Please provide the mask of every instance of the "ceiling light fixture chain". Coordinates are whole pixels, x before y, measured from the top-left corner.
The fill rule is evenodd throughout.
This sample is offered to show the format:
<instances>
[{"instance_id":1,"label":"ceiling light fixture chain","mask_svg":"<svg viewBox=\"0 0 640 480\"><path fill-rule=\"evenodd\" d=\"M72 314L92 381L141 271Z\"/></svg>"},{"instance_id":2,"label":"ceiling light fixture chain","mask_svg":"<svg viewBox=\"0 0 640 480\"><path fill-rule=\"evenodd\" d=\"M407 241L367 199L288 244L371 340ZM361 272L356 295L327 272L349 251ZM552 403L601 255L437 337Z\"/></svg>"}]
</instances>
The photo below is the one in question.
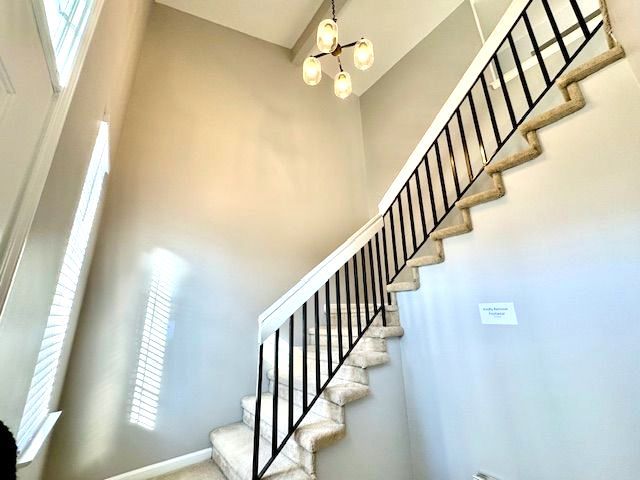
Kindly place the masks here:
<instances>
[{"instance_id":1,"label":"ceiling light fixture chain","mask_svg":"<svg viewBox=\"0 0 640 480\"><path fill-rule=\"evenodd\" d=\"M317 47L321 53L307 57L303 64L303 80L310 86L316 85L322 80L322 66L319 59L329 54L336 58L339 70L334 79L334 93L341 99L347 98L352 92L352 87L350 74L344 70L340 56L346 48L354 48L353 55L355 68L365 71L372 66L374 59L373 43L364 37L359 40L343 45L339 44L337 19L335 5L335 0L331 0L331 18L323 20L319 23L317 31Z\"/></svg>"}]
</instances>

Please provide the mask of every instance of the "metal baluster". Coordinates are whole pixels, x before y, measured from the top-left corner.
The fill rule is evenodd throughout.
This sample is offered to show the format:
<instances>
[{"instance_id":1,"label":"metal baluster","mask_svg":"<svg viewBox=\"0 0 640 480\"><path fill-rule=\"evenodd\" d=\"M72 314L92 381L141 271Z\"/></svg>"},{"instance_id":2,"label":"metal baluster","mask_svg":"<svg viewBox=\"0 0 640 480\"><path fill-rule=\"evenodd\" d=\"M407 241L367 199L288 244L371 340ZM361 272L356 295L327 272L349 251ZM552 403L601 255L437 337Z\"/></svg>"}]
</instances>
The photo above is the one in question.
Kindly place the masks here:
<instances>
[{"instance_id":1,"label":"metal baluster","mask_svg":"<svg viewBox=\"0 0 640 480\"><path fill-rule=\"evenodd\" d=\"M277 453L278 441L277 437L278 413L279 367L279 340L280 330L278 329L275 333L274 365L274 378L273 380L274 384L272 401L273 399L272 412L272 456L276 456Z\"/></svg>"},{"instance_id":2,"label":"metal baluster","mask_svg":"<svg viewBox=\"0 0 640 480\"><path fill-rule=\"evenodd\" d=\"M370 315L369 308L369 300L367 284L366 261L365 263L364 247L362 247L360 251L362 272L363 288L365 307L365 315L366 325L369 325L369 319Z\"/></svg>"},{"instance_id":3,"label":"metal baluster","mask_svg":"<svg viewBox=\"0 0 640 480\"><path fill-rule=\"evenodd\" d=\"M342 324L341 297L340 270L339 268L335 275L336 302L337 304L337 332L338 348L339 364L342 363L344 357L343 352Z\"/></svg>"},{"instance_id":4,"label":"metal baluster","mask_svg":"<svg viewBox=\"0 0 640 480\"><path fill-rule=\"evenodd\" d=\"M442 165L438 139L434 143L434 147L436 155L436 162L438 170L441 189L445 210L448 210L449 204L447 196L446 187Z\"/></svg>"},{"instance_id":5,"label":"metal baluster","mask_svg":"<svg viewBox=\"0 0 640 480\"><path fill-rule=\"evenodd\" d=\"M499 130L496 119L495 114L487 84L484 71L483 71L480 77L482 86L490 117L494 134L497 144L497 150L502 146L502 142Z\"/></svg>"},{"instance_id":6,"label":"metal baluster","mask_svg":"<svg viewBox=\"0 0 640 480\"><path fill-rule=\"evenodd\" d=\"M549 86L553 83L552 82L545 64L544 59L541 53L539 45L536 38L528 15L525 10L523 14L523 18L525 25L527 31L529 36L543 76L545 80L546 85Z\"/></svg>"},{"instance_id":7,"label":"metal baluster","mask_svg":"<svg viewBox=\"0 0 640 480\"><path fill-rule=\"evenodd\" d=\"M388 211L389 214L391 234L391 241L392 249L394 264L394 271L396 275L399 269L398 260L395 230L393 210L393 206L392 204Z\"/></svg>"},{"instance_id":8,"label":"metal baluster","mask_svg":"<svg viewBox=\"0 0 640 480\"><path fill-rule=\"evenodd\" d=\"M257 379L256 404L254 418L254 432L253 455L252 475L253 479L257 479L259 468L259 449L261 426L260 428L261 416L262 390L263 362L263 344L261 343L259 347L259 353Z\"/></svg>"},{"instance_id":9,"label":"metal baluster","mask_svg":"<svg viewBox=\"0 0 640 480\"><path fill-rule=\"evenodd\" d=\"M529 108L531 109L533 105L533 101L528 85L525 74L523 70L519 56L511 33L508 36L508 41L511 49L522 86L527 102Z\"/></svg>"},{"instance_id":10,"label":"metal baluster","mask_svg":"<svg viewBox=\"0 0 640 480\"><path fill-rule=\"evenodd\" d=\"M385 264L385 290L386 292L386 287L389 283L390 276L389 271L388 260L387 245L386 230L383 222L382 232L383 238L383 248ZM387 303L391 305L391 294L387 292Z\"/></svg>"},{"instance_id":11,"label":"metal baluster","mask_svg":"<svg viewBox=\"0 0 640 480\"><path fill-rule=\"evenodd\" d=\"M380 300L382 311L382 325L386 327L387 323L386 318L386 310L384 300L384 291L382 271L380 252L380 244L379 237L381 232L377 232L375 237L376 249L377 264L378 268L378 274L380 293Z\"/></svg>"},{"instance_id":12,"label":"metal baluster","mask_svg":"<svg viewBox=\"0 0 640 480\"><path fill-rule=\"evenodd\" d=\"M402 199L402 192L404 189L399 192L397 199L399 214L400 225L401 235L401 242L403 249L403 255L404 259L403 268L408 258L406 242L406 235L405 230L403 210Z\"/></svg>"},{"instance_id":13,"label":"metal baluster","mask_svg":"<svg viewBox=\"0 0 640 480\"><path fill-rule=\"evenodd\" d=\"M375 273L373 261L372 246L372 242L371 238L368 242L368 248L369 262L371 281L371 286L372 296L374 311L374 316L377 309L377 301L376 288ZM370 321L373 320L373 315L370 319Z\"/></svg>"},{"instance_id":14,"label":"metal baluster","mask_svg":"<svg viewBox=\"0 0 640 480\"><path fill-rule=\"evenodd\" d=\"M411 185L409 180L406 185L407 191L407 199L409 211L410 225L410 229L412 241L413 249L414 254L417 249L417 244L415 228L413 209L412 202Z\"/></svg>"},{"instance_id":15,"label":"metal baluster","mask_svg":"<svg viewBox=\"0 0 640 480\"><path fill-rule=\"evenodd\" d=\"M479 145L480 152L483 164L487 165L487 158L482 135L474 101L473 96L471 91L469 91L468 96L469 101L476 133Z\"/></svg>"},{"instance_id":16,"label":"metal baluster","mask_svg":"<svg viewBox=\"0 0 640 480\"><path fill-rule=\"evenodd\" d=\"M358 333L358 339L362 333L360 301L359 282L358 266L357 257L357 252L352 258L354 269L354 277L355 299L357 307L356 314L357 329Z\"/></svg>"},{"instance_id":17,"label":"metal baluster","mask_svg":"<svg viewBox=\"0 0 640 480\"><path fill-rule=\"evenodd\" d=\"M424 162L429 193L431 208L434 222L434 226L438 221L436 207L432 181L431 176L430 169L428 163L428 156L426 156L426 161Z\"/></svg>"},{"instance_id":18,"label":"metal baluster","mask_svg":"<svg viewBox=\"0 0 640 480\"><path fill-rule=\"evenodd\" d=\"M422 193L418 173L418 169L416 169L413 175L415 179L417 190L419 206L421 223L423 235L423 244L425 240L426 242L427 236L426 217L425 217L423 201ZM386 252L385 254L385 263L386 261Z\"/></svg>"},{"instance_id":19,"label":"metal baluster","mask_svg":"<svg viewBox=\"0 0 640 480\"><path fill-rule=\"evenodd\" d=\"M304 302L302 309L302 355L303 359L302 374L302 402L303 414L306 414L308 405L308 356L307 333L308 328L307 321L307 302Z\"/></svg>"},{"instance_id":20,"label":"metal baluster","mask_svg":"<svg viewBox=\"0 0 640 480\"><path fill-rule=\"evenodd\" d=\"M292 314L289 321L289 374L288 397L288 429L287 433L293 432L293 417L294 373L294 315ZM303 358L303 362L307 361Z\"/></svg>"},{"instance_id":21,"label":"metal baluster","mask_svg":"<svg viewBox=\"0 0 640 480\"><path fill-rule=\"evenodd\" d=\"M570 63L570 56L567 49L556 21L553 14L552 10L547 0L541 0L546 14L548 18L556 40L566 63Z\"/></svg>"},{"instance_id":22,"label":"metal baluster","mask_svg":"<svg viewBox=\"0 0 640 480\"><path fill-rule=\"evenodd\" d=\"M328 377L331 378L333 368L332 361L331 321L330 306L330 283L328 280L325 285L325 298L326 320L327 349L327 355Z\"/></svg>"},{"instance_id":23,"label":"metal baluster","mask_svg":"<svg viewBox=\"0 0 640 480\"><path fill-rule=\"evenodd\" d=\"M351 299L349 267L349 260L344 265L345 278L345 282L347 313L348 339L349 351L353 345L352 324L351 303Z\"/></svg>"},{"instance_id":24,"label":"metal baluster","mask_svg":"<svg viewBox=\"0 0 640 480\"><path fill-rule=\"evenodd\" d=\"M315 357L316 363L315 367L316 389L316 396L320 395L321 380L320 357L321 359L320 344L320 325L319 316L320 318L319 309L319 293L317 290L314 296L314 300L315 320L314 318L315 334L314 338L315 344Z\"/></svg>"},{"instance_id":25,"label":"metal baluster","mask_svg":"<svg viewBox=\"0 0 640 480\"><path fill-rule=\"evenodd\" d=\"M493 60L495 65L507 107L512 126L514 129L517 128L517 122L515 114L506 83L504 76L497 54L494 54Z\"/></svg>"},{"instance_id":26,"label":"metal baluster","mask_svg":"<svg viewBox=\"0 0 640 480\"><path fill-rule=\"evenodd\" d=\"M473 175L471 166L470 157L463 124L459 107L456 111L457 120L461 136L461 140L463 147L468 176L470 182L473 182ZM437 224L437 219L434 219L436 222Z\"/></svg>"},{"instance_id":27,"label":"metal baluster","mask_svg":"<svg viewBox=\"0 0 640 480\"><path fill-rule=\"evenodd\" d=\"M448 122L445 128L445 134L448 148L451 167L453 174L455 190L458 198L461 192L455 159L449 126Z\"/></svg>"},{"instance_id":28,"label":"metal baluster","mask_svg":"<svg viewBox=\"0 0 640 480\"><path fill-rule=\"evenodd\" d=\"M579 25L584 35L585 39L588 39L590 35L590 32L588 28L584 17L576 0L569 0L572 8L576 16Z\"/></svg>"}]
</instances>

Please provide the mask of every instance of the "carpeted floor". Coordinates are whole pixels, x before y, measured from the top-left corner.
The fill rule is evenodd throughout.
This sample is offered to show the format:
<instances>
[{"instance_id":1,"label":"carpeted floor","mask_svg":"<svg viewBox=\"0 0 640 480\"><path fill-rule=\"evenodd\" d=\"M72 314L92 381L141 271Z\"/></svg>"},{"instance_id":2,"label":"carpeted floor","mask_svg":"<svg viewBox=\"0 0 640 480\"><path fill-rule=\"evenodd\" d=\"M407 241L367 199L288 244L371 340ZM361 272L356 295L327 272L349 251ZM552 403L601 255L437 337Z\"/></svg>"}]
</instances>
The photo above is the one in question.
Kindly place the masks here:
<instances>
[{"instance_id":1,"label":"carpeted floor","mask_svg":"<svg viewBox=\"0 0 640 480\"><path fill-rule=\"evenodd\" d=\"M212 460L208 460L208 461L200 463L194 465L163 476L156 477L152 480L225 480L227 479Z\"/></svg>"}]
</instances>

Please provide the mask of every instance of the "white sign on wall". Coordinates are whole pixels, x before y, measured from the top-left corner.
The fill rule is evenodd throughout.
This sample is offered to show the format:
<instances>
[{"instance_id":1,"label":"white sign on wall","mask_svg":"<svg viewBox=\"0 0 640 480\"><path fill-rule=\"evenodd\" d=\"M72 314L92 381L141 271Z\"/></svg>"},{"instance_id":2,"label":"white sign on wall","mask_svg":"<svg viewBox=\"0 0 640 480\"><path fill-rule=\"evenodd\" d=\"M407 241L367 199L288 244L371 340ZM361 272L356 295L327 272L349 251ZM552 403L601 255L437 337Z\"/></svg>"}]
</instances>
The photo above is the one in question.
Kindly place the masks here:
<instances>
[{"instance_id":1,"label":"white sign on wall","mask_svg":"<svg viewBox=\"0 0 640 480\"><path fill-rule=\"evenodd\" d=\"M480 315L482 324L489 325L518 325L518 323L514 305L513 303L481 303L479 306Z\"/></svg>"}]
</instances>

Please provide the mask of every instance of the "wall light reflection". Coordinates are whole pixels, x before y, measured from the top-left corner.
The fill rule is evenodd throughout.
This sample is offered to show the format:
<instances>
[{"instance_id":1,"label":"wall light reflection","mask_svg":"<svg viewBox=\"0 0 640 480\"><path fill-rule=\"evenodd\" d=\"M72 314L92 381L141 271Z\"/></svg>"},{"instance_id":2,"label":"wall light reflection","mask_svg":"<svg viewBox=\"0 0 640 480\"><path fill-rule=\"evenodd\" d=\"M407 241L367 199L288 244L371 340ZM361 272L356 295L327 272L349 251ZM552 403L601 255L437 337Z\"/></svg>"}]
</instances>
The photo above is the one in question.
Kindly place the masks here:
<instances>
[{"instance_id":1,"label":"wall light reflection","mask_svg":"<svg viewBox=\"0 0 640 480\"><path fill-rule=\"evenodd\" d=\"M151 279L140 346L129 419L130 423L135 424L149 430L155 430L162 378L172 305L172 300L180 273L181 262L178 257L164 249L155 249L151 256Z\"/></svg>"}]
</instances>

